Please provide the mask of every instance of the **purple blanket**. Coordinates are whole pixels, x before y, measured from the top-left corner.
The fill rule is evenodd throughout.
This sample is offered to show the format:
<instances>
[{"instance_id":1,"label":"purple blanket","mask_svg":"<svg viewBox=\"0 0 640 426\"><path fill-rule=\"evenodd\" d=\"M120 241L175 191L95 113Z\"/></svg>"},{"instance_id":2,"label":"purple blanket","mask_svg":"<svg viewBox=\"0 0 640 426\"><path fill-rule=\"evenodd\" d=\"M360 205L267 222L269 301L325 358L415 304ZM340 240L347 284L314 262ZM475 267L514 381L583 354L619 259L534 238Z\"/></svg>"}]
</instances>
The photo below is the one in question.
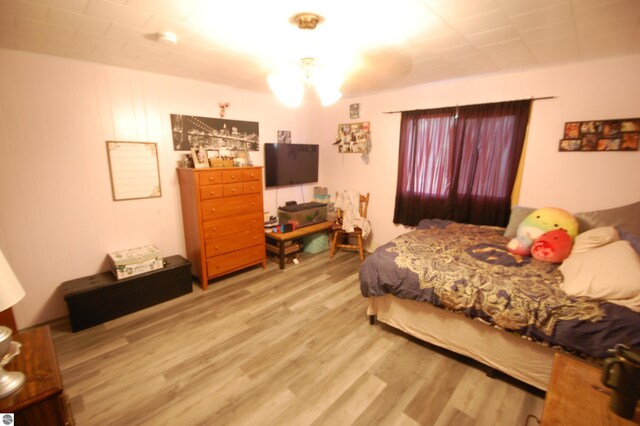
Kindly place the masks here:
<instances>
[{"instance_id":1,"label":"purple blanket","mask_svg":"<svg viewBox=\"0 0 640 426\"><path fill-rule=\"evenodd\" d=\"M505 249L508 239L502 236L503 228L468 225L438 220L423 220L416 230L403 235L376 250L362 265L360 271L361 292L364 297L392 294L396 297L421 301L462 313L472 318L480 318L496 326L551 345L557 345L581 355L602 358L608 356L607 350L619 343L640 347L640 315L622 306L583 297L570 297L559 288L562 278L557 265L511 254Z\"/></svg>"}]
</instances>

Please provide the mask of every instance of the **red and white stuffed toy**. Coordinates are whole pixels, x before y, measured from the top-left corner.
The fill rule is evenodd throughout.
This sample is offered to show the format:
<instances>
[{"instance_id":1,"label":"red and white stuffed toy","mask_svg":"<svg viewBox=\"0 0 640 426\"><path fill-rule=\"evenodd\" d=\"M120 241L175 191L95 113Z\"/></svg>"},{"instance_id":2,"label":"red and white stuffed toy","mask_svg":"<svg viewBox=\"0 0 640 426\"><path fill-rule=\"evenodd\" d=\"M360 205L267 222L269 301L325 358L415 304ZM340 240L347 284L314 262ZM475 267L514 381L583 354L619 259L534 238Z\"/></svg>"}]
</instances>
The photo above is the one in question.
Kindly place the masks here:
<instances>
[{"instance_id":1,"label":"red and white stuffed toy","mask_svg":"<svg viewBox=\"0 0 640 426\"><path fill-rule=\"evenodd\" d=\"M531 248L531 254L533 258L543 261L554 263L560 263L569 256L573 244L573 240L566 230L562 229L556 229L545 233L535 240Z\"/></svg>"}]
</instances>

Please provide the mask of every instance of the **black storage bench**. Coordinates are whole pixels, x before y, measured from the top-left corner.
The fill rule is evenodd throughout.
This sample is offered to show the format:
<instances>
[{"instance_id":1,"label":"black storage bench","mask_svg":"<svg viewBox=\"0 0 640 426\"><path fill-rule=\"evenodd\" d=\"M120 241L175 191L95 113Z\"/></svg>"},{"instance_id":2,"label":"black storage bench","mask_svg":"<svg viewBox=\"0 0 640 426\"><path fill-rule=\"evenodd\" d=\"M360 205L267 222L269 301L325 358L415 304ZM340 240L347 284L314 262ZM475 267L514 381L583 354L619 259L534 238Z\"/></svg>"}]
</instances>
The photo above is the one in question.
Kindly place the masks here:
<instances>
[{"instance_id":1,"label":"black storage bench","mask_svg":"<svg viewBox=\"0 0 640 426\"><path fill-rule=\"evenodd\" d=\"M65 282L60 285L68 307L72 331L76 332L183 295L192 292L191 263L179 255L164 258L165 268L118 280L110 271Z\"/></svg>"}]
</instances>

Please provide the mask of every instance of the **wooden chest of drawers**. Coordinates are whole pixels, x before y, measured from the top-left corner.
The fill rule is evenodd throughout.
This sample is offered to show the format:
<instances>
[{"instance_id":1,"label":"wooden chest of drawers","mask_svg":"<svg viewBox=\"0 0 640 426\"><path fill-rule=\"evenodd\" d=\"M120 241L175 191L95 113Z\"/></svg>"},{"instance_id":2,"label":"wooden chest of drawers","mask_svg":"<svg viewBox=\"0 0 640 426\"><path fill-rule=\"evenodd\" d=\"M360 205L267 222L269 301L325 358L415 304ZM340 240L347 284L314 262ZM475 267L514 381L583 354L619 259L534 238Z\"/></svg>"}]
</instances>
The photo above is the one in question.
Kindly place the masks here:
<instances>
[{"instance_id":1,"label":"wooden chest of drawers","mask_svg":"<svg viewBox=\"0 0 640 426\"><path fill-rule=\"evenodd\" d=\"M222 168L200 169L178 168L187 257L192 264L192 273L200 280L203 290L207 288L210 279L250 266L261 263L266 268L262 183L262 167L235 167L233 168Z\"/></svg>"}]
</instances>

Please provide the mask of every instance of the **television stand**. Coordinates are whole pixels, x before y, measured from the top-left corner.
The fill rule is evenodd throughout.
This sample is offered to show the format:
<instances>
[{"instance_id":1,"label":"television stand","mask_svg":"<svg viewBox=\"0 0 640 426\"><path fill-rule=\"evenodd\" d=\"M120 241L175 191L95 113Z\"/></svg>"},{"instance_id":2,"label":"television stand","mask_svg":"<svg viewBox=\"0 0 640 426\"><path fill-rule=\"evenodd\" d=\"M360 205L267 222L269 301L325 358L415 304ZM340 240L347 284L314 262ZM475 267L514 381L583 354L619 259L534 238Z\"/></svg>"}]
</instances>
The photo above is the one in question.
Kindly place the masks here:
<instances>
[{"instance_id":1,"label":"television stand","mask_svg":"<svg viewBox=\"0 0 640 426\"><path fill-rule=\"evenodd\" d=\"M329 230L335 222L326 221L299 228L291 232L283 233L264 232L267 244L267 252L275 253L279 259L279 267L281 270L285 268L286 255L293 253L298 252L299 248L296 250L288 251L285 245L286 242L302 238L309 235Z\"/></svg>"}]
</instances>

